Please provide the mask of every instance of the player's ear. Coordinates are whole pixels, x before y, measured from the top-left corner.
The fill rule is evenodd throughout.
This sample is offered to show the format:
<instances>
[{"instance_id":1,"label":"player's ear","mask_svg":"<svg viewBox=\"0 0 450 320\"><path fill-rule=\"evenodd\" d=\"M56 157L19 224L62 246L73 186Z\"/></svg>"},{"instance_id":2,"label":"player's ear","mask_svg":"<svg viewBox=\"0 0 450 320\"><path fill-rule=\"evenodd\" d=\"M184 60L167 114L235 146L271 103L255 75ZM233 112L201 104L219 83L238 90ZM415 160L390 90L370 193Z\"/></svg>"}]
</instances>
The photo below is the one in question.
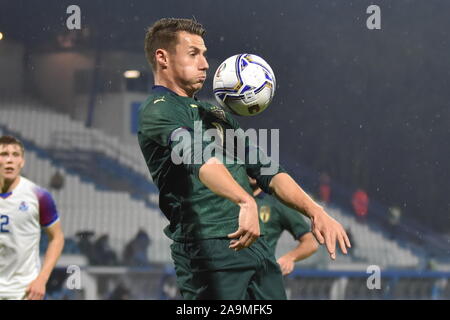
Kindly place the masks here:
<instances>
[{"instance_id":1,"label":"player's ear","mask_svg":"<svg viewBox=\"0 0 450 320\"><path fill-rule=\"evenodd\" d=\"M168 53L166 50L162 49L157 49L155 52L155 54L156 64L160 66L162 69L166 69L168 65Z\"/></svg>"},{"instance_id":2,"label":"player's ear","mask_svg":"<svg viewBox=\"0 0 450 320\"><path fill-rule=\"evenodd\" d=\"M22 170L25 165L25 158L23 155L22 160L22 162L20 166L20 170L21 168Z\"/></svg>"}]
</instances>

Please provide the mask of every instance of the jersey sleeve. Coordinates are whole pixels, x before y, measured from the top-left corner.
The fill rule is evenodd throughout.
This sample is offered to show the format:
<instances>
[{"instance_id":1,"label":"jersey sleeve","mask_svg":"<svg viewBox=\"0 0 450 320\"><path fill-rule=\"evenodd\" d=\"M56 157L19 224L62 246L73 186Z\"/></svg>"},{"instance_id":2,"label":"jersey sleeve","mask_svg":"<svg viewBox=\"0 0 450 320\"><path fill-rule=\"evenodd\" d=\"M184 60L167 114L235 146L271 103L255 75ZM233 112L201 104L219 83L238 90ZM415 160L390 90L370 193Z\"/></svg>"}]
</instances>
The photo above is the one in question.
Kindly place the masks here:
<instances>
[{"instance_id":1,"label":"jersey sleeve","mask_svg":"<svg viewBox=\"0 0 450 320\"><path fill-rule=\"evenodd\" d=\"M59 215L57 210L56 205L50 193L46 190L42 188L36 188L35 191L38 200L39 206L39 222L42 227L49 227L59 220Z\"/></svg>"},{"instance_id":2,"label":"jersey sleeve","mask_svg":"<svg viewBox=\"0 0 450 320\"><path fill-rule=\"evenodd\" d=\"M195 131L202 128L196 128L193 117L187 108L168 101L160 102L155 101L151 101L142 107L139 112L139 124L138 137L140 145L144 145L150 141L152 141L163 147L169 148L172 151L176 150L176 154L182 159L180 160L189 172L194 174L198 177L200 168L208 159L203 157L203 152L204 144L203 139L194 139L195 135Z\"/></svg>"},{"instance_id":3,"label":"jersey sleeve","mask_svg":"<svg viewBox=\"0 0 450 320\"><path fill-rule=\"evenodd\" d=\"M279 215L282 227L286 230L293 236L296 241L305 234L311 231L309 225L299 212L279 202L277 202L276 208Z\"/></svg>"},{"instance_id":4,"label":"jersey sleeve","mask_svg":"<svg viewBox=\"0 0 450 320\"><path fill-rule=\"evenodd\" d=\"M273 177L279 173L286 172L286 170L276 161L268 156L261 148L250 141L249 137L243 135L241 139L245 139L245 162L246 170L248 175L256 180L260 188L266 193L270 194L272 193L269 187L271 181ZM229 120L235 130L241 129L239 123L232 117L228 115Z\"/></svg>"}]
</instances>

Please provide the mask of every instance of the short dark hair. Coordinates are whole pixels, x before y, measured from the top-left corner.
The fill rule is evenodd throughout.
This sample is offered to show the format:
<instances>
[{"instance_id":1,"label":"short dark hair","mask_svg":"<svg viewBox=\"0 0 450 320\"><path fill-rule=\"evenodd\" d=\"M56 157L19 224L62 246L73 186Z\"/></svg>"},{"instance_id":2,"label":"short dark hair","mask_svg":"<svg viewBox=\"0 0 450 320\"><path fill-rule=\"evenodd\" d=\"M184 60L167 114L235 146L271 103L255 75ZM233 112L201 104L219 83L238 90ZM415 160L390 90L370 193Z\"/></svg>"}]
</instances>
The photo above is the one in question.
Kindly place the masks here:
<instances>
[{"instance_id":1,"label":"short dark hair","mask_svg":"<svg viewBox=\"0 0 450 320\"><path fill-rule=\"evenodd\" d=\"M180 31L185 31L192 34L198 35L203 37L206 31L201 24L194 19L168 18L163 18L154 23L152 26L147 29L144 45L146 57L153 70L156 70L156 64L155 53L157 49L173 50L173 49L177 43L177 33Z\"/></svg>"},{"instance_id":2,"label":"short dark hair","mask_svg":"<svg viewBox=\"0 0 450 320\"><path fill-rule=\"evenodd\" d=\"M0 145L17 145L21 148L22 154L23 156L25 152L25 149L23 143L18 139L12 136L5 135L0 137Z\"/></svg>"}]
</instances>

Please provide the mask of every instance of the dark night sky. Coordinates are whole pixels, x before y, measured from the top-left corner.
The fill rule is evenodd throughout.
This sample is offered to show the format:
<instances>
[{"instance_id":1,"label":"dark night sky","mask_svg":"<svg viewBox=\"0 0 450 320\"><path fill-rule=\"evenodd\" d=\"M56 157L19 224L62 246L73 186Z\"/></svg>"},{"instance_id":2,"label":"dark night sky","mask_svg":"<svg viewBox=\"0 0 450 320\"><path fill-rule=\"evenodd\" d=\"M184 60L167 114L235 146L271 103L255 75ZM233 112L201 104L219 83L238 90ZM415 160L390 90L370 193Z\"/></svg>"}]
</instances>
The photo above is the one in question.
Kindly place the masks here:
<instances>
[{"instance_id":1,"label":"dark night sky","mask_svg":"<svg viewBox=\"0 0 450 320\"><path fill-rule=\"evenodd\" d=\"M26 43L32 50L46 43L65 28L65 8L71 4L79 4L82 12L82 23L96 32L104 49L125 49L141 53L145 28L160 17L194 17L207 27L206 43L209 50L209 57L220 60L241 52L255 53L265 58L276 72L278 87L273 104L259 116L239 119L244 127L269 128L281 128L281 161L301 181L303 173L297 169L300 164L316 171L326 171L337 181L351 189L360 186L367 189L371 197L386 205L403 206L404 215L413 216L437 230L450 231L450 160L450 115L449 111L450 45L450 1L443 0L313 1L200 1L62 1L50 0L30 1L0 1L0 29L6 36ZM380 5L382 14L382 30L369 31L366 27L366 8L371 4Z\"/></svg>"}]
</instances>

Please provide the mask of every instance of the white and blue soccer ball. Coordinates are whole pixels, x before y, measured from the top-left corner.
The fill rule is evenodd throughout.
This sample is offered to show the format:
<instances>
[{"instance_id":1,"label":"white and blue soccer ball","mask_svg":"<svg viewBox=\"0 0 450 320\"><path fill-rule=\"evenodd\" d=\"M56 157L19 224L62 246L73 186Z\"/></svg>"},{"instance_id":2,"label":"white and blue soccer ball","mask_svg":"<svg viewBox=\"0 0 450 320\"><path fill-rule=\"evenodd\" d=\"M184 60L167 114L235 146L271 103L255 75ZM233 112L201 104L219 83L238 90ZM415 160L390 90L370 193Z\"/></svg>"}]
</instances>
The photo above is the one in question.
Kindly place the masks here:
<instances>
[{"instance_id":1,"label":"white and blue soccer ball","mask_svg":"<svg viewBox=\"0 0 450 320\"><path fill-rule=\"evenodd\" d=\"M269 106L274 96L276 85L276 81L275 76L271 67L265 60L258 56L253 54L239 54L228 58L217 68L213 81L213 90L215 98L222 108L234 114L242 116L253 116L262 112Z\"/></svg>"}]
</instances>

